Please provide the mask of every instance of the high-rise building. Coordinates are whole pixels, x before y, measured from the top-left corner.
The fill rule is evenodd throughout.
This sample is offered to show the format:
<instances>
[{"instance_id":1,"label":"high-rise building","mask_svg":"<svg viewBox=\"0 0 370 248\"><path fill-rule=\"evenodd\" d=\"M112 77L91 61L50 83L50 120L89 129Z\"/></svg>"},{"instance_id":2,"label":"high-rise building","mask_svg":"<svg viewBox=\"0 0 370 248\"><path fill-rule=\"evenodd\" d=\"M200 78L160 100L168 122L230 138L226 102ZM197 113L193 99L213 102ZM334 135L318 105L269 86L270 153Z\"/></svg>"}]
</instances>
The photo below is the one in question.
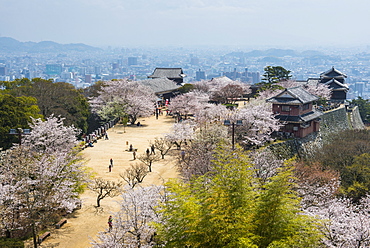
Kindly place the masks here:
<instances>
[{"instance_id":1,"label":"high-rise building","mask_svg":"<svg viewBox=\"0 0 370 248\"><path fill-rule=\"evenodd\" d=\"M138 61L137 57L128 57L128 66L138 65Z\"/></svg>"},{"instance_id":2,"label":"high-rise building","mask_svg":"<svg viewBox=\"0 0 370 248\"><path fill-rule=\"evenodd\" d=\"M363 82L356 82L355 85L355 92L357 92L357 96L363 97L363 96L365 89L365 83Z\"/></svg>"},{"instance_id":3,"label":"high-rise building","mask_svg":"<svg viewBox=\"0 0 370 248\"><path fill-rule=\"evenodd\" d=\"M92 75L91 74L87 74L86 76L85 74L85 83L87 83L91 84L92 82Z\"/></svg>"},{"instance_id":4,"label":"high-rise building","mask_svg":"<svg viewBox=\"0 0 370 248\"><path fill-rule=\"evenodd\" d=\"M0 76L5 76L7 73L7 68L5 66L1 66L0 69Z\"/></svg>"},{"instance_id":5,"label":"high-rise building","mask_svg":"<svg viewBox=\"0 0 370 248\"><path fill-rule=\"evenodd\" d=\"M252 72L248 73L251 75L252 80L252 84L255 84L260 83L261 79L260 81L260 73L258 72Z\"/></svg>"},{"instance_id":6,"label":"high-rise building","mask_svg":"<svg viewBox=\"0 0 370 248\"><path fill-rule=\"evenodd\" d=\"M205 72L200 70L199 68L199 71L196 71L196 81L206 80L204 79L206 79Z\"/></svg>"},{"instance_id":7,"label":"high-rise building","mask_svg":"<svg viewBox=\"0 0 370 248\"><path fill-rule=\"evenodd\" d=\"M96 75L100 75L101 73L101 67L99 66L95 66L94 71Z\"/></svg>"},{"instance_id":8,"label":"high-rise building","mask_svg":"<svg viewBox=\"0 0 370 248\"><path fill-rule=\"evenodd\" d=\"M119 63L118 62L114 62L113 64L112 62L112 68L113 70L118 69L119 69Z\"/></svg>"}]
</instances>

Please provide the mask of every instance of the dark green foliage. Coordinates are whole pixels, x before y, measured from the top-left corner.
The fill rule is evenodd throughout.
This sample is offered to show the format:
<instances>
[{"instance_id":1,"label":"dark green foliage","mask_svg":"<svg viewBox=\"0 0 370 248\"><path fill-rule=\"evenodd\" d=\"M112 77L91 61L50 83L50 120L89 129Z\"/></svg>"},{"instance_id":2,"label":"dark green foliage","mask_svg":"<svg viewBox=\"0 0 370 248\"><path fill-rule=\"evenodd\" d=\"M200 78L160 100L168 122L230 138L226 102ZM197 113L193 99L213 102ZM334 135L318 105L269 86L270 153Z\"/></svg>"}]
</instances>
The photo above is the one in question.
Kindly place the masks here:
<instances>
[{"instance_id":1,"label":"dark green foliage","mask_svg":"<svg viewBox=\"0 0 370 248\"><path fill-rule=\"evenodd\" d=\"M39 106L40 112L45 118L53 114L55 116L60 116L65 119L64 124L68 126L73 125L81 130L85 133L87 130L87 119L89 115L89 106L87 100L78 89L77 91L72 84L61 82L53 83L52 80L46 80L38 78L34 78L31 82L27 79L20 81L8 82L5 91L15 96L29 96L37 99L37 105Z\"/></svg>"},{"instance_id":2,"label":"dark green foliage","mask_svg":"<svg viewBox=\"0 0 370 248\"><path fill-rule=\"evenodd\" d=\"M226 108L233 110L231 109L236 109L238 106L238 104L234 104L229 103L227 104L223 104L227 107Z\"/></svg>"},{"instance_id":3,"label":"dark green foliage","mask_svg":"<svg viewBox=\"0 0 370 248\"><path fill-rule=\"evenodd\" d=\"M355 202L360 201L361 197L365 196L369 194L370 188L370 153L365 153L354 157L353 163L349 166L345 167L342 172L342 186L344 193L354 200Z\"/></svg>"},{"instance_id":4,"label":"dark green foliage","mask_svg":"<svg viewBox=\"0 0 370 248\"><path fill-rule=\"evenodd\" d=\"M104 81L98 81L88 87L87 87L82 90L82 94L87 98L90 98L99 96L99 90L100 92L103 86L104 88Z\"/></svg>"},{"instance_id":5,"label":"dark green foliage","mask_svg":"<svg viewBox=\"0 0 370 248\"><path fill-rule=\"evenodd\" d=\"M364 123L369 123L370 121L370 104L369 99L366 100L360 97L358 97L358 98L351 101L350 103L354 105L358 106L361 118Z\"/></svg>"},{"instance_id":6,"label":"dark green foliage","mask_svg":"<svg viewBox=\"0 0 370 248\"><path fill-rule=\"evenodd\" d=\"M275 90L276 89L283 89L283 87L275 84L279 83L281 81L289 80L292 76L290 75L291 71L287 70L284 68L280 66L268 66L264 68L265 73L263 75L262 82L258 84L260 87L259 91L263 91L267 89Z\"/></svg>"},{"instance_id":7,"label":"dark green foliage","mask_svg":"<svg viewBox=\"0 0 370 248\"><path fill-rule=\"evenodd\" d=\"M36 99L32 97L27 97L23 96L21 97L17 97L7 94L0 94L0 147L7 149L14 143L18 143L19 139L18 135L9 135L10 129L23 128L21 129L29 128L28 123L32 122L31 121L31 117L40 118L38 105L37 107L36 103Z\"/></svg>"},{"instance_id":8,"label":"dark green foliage","mask_svg":"<svg viewBox=\"0 0 370 248\"><path fill-rule=\"evenodd\" d=\"M355 201L369 193L370 187L370 161L369 163L370 155L370 131L366 130L347 130L333 135L328 143L323 146L322 150L318 151L315 160L321 163L324 168L332 169L340 173L341 183L341 191L348 196L349 196Z\"/></svg>"},{"instance_id":9,"label":"dark green foliage","mask_svg":"<svg viewBox=\"0 0 370 248\"><path fill-rule=\"evenodd\" d=\"M186 93L187 93L193 90L194 89L194 85L192 84L185 84L179 88L178 91L183 94Z\"/></svg>"},{"instance_id":10,"label":"dark green foliage","mask_svg":"<svg viewBox=\"0 0 370 248\"><path fill-rule=\"evenodd\" d=\"M32 84L30 80L26 78L22 78L24 79L16 79L13 81L0 81L0 86L6 90L7 91L9 91L15 89L19 87L26 86L31 86L31 84Z\"/></svg>"},{"instance_id":11,"label":"dark green foliage","mask_svg":"<svg viewBox=\"0 0 370 248\"><path fill-rule=\"evenodd\" d=\"M23 241L18 239L4 238L0 238L0 248L24 248L24 243Z\"/></svg>"}]
</instances>

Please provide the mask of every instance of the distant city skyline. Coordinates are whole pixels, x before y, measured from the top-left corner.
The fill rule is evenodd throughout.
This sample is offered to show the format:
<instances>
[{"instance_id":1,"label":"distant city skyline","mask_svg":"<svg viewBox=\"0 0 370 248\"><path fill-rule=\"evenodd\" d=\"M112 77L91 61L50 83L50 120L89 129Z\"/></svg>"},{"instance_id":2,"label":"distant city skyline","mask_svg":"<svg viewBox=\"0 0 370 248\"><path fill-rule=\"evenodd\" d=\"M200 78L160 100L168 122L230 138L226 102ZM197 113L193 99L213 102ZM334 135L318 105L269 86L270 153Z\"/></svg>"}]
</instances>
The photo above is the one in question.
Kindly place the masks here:
<instances>
[{"instance_id":1,"label":"distant city skyline","mask_svg":"<svg viewBox=\"0 0 370 248\"><path fill-rule=\"evenodd\" d=\"M1 13L0 18L0 36L11 37L20 41L52 41L64 44L79 43L100 47L109 46L119 47L136 46L214 46L253 47L258 48L270 46L281 47L306 47L335 46L342 47L365 46L370 45L370 30L365 27L370 21L368 11L370 7L370 1L366 0L280 0L185 0L181 1L169 0L29 0L0 0Z\"/></svg>"}]
</instances>

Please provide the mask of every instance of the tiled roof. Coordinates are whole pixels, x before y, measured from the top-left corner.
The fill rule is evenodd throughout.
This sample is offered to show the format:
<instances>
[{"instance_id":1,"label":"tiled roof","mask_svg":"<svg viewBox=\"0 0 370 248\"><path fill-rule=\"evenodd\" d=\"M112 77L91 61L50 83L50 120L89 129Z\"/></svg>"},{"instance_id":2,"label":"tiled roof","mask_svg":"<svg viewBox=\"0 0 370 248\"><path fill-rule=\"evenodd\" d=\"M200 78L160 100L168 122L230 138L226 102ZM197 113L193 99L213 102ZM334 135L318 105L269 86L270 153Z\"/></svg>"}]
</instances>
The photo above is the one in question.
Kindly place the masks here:
<instances>
[{"instance_id":1,"label":"tiled roof","mask_svg":"<svg viewBox=\"0 0 370 248\"><path fill-rule=\"evenodd\" d=\"M321 79L319 78L308 78L307 80L307 84L318 84L319 83Z\"/></svg>"},{"instance_id":2,"label":"tiled roof","mask_svg":"<svg viewBox=\"0 0 370 248\"><path fill-rule=\"evenodd\" d=\"M179 78L183 78L186 76L183 72L181 68L156 68L152 75L148 76L148 78L168 78L172 79Z\"/></svg>"},{"instance_id":3,"label":"tiled roof","mask_svg":"<svg viewBox=\"0 0 370 248\"><path fill-rule=\"evenodd\" d=\"M302 123L310 121L318 118L324 114L320 111L318 110L314 110L310 112L300 116L279 115L278 115L275 117L281 121L283 121L291 123Z\"/></svg>"},{"instance_id":4,"label":"tiled roof","mask_svg":"<svg viewBox=\"0 0 370 248\"><path fill-rule=\"evenodd\" d=\"M335 90L349 90L349 87L347 85L340 82L334 78L324 83L327 85L330 85L330 89Z\"/></svg>"},{"instance_id":5,"label":"tiled roof","mask_svg":"<svg viewBox=\"0 0 370 248\"><path fill-rule=\"evenodd\" d=\"M320 77L333 77L331 78L338 77L346 77L344 78L348 77L343 73L337 70L333 67L331 69L327 71L320 74Z\"/></svg>"},{"instance_id":6,"label":"tiled roof","mask_svg":"<svg viewBox=\"0 0 370 248\"><path fill-rule=\"evenodd\" d=\"M269 99L267 101L272 103L289 104L295 105L299 104L304 104L318 100L319 98L305 90L301 87L292 87L294 88L290 88L286 89L280 93L276 96Z\"/></svg>"},{"instance_id":7,"label":"tiled roof","mask_svg":"<svg viewBox=\"0 0 370 248\"><path fill-rule=\"evenodd\" d=\"M173 81L167 78L153 78L155 79L151 79L138 81L139 83L152 89L155 93L159 93L169 91L175 90L179 88L180 86L178 85Z\"/></svg>"}]
</instances>

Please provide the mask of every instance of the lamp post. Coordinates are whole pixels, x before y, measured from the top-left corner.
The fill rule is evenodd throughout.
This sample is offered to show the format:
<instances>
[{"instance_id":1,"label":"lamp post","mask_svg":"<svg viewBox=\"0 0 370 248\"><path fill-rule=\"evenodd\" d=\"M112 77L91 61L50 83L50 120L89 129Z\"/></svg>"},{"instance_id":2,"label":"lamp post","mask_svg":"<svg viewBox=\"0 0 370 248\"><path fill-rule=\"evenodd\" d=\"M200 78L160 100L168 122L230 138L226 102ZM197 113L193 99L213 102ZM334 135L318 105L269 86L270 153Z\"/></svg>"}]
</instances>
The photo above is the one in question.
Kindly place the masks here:
<instances>
[{"instance_id":1,"label":"lamp post","mask_svg":"<svg viewBox=\"0 0 370 248\"><path fill-rule=\"evenodd\" d=\"M239 126L243 125L242 120L236 120L236 122L233 122L229 120L224 120L224 125L227 126L231 126L232 128L232 150L236 149L235 148L235 125Z\"/></svg>"},{"instance_id":2,"label":"lamp post","mask_svg":"<svg viewBox=\"0 0 370 248\"><path fill-rule=\"evenodd\" d=\"M10 129L9 135L18 135L19 145L21 145L22 135L29 135L31 133L30 130L31 129L26 129L19 128L15 129Z\"/></svg>"}]
</instances>

